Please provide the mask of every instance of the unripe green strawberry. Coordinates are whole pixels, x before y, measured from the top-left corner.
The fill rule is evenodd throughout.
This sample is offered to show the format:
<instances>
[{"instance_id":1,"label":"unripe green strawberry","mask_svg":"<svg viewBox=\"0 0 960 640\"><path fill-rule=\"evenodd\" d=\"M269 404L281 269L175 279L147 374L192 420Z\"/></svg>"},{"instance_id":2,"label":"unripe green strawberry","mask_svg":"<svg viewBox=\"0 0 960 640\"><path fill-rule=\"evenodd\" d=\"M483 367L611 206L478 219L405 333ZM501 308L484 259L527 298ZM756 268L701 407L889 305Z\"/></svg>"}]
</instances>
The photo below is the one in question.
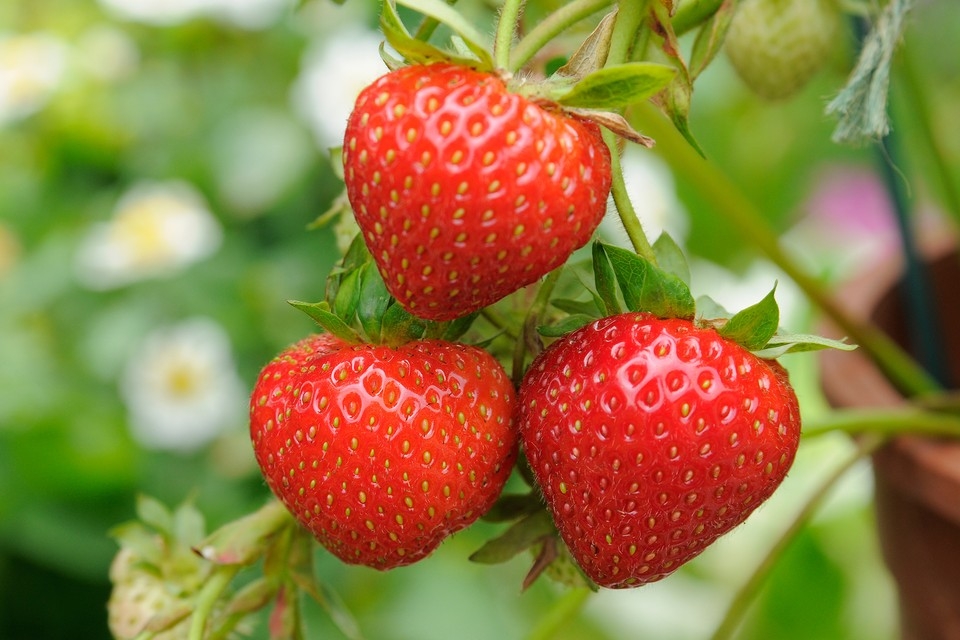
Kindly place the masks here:
<instances>
[{"instance_id":1,"label":"unripe green strawberry","mask_svg":"<svg viewBox=\"0 0 960 640\"><path fill-rule=\"evenodd\" d=\"M795 94L822 68L834 51L841 33L841 13L833 0L743 0L738 7L726 34L725 50L736 72L748 87L760 96L770 100L785 99Z\"/></svg>"},{"instance_id":2,"label":"unripe green strawberry","mask_svg":"<svg viewBox=\"0 0 960 640\"><path fill-rule=\"evenodd\" d=\"M582 569L598 585L613 588L632 587L664 578L742 521L777 489L792 464L799 443L800 417L797 399L780 364L763 360L709 328L699 327L689 320L661 319L639 312L603 318L567 335L551 345L533 362L520 387L518 418L525 453L563 540Z\"/></svg>"},{"instance_id":3,"label":"unripe green strawberry","mask_svg":"<svg viewBox=\"0 0 960 640\"><path fill-rule=\"evenodd\" d=\"M471 524L494 505L515 461L517 436L513 429L514 388L499 363L488 353L476 347L436 340L417 340L397 347L347 343L327 333L310 337L287 349L263 369L251 397L250 428L255 454L268 485L289 510L332 553L348 563L365 565L382 570L409 564L426 556L451 534Z\"/></svg>"},{"instance_id":4,"label":"unripe green strawberry","mask_svg":"<svg viewBox=\"0 0 960 640\"><path fill-rule=\"evenodd\" d=\"M568 116L554 105L545 105L509 91L499 76L447 63L408 66L386 74L362 92L347 125L343 150L346 190L368 247L391 294L411 313L430 320L449 320L472 313L531 283L566 261L573 251L585 244L603 217L611 184L610 156L596 124Z\"/></svg>"},{"instance_id":5,"label":"unripe green strawberry","mask_svg":"<svg viewBox=\"0 0 960 640\"><path fill-rule=\"evenodd\" d=\"M115 557L110 568L110 579L114 586L108 604L108 623L111 634L117 640L131 640L139 636L146 626L158 616L192 605L190 600L179 597L167 582L157 574L138 566L141 561L131 549L123 548ZM172 627L152 637L158 640L187 640L190 622L185 618Z\"/></svg>"}]
</instances>

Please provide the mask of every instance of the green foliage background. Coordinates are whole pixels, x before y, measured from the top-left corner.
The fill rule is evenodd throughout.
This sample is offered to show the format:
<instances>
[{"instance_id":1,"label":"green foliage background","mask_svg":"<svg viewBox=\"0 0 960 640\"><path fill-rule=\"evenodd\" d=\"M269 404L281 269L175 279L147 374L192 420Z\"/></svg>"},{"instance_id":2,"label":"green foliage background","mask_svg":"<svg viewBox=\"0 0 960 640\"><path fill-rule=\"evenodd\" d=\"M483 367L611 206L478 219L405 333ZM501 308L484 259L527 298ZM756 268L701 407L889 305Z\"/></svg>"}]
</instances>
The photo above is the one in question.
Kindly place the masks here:
<instances>
[{"instance_id":1,"label":"green foliage background","mask_svg":"<svg viewBox=\"0 0 960 640\"><path fill-rule=\"evenodd\" d=\"M93 26L114 29L134 43L139 59L132 73L113 82L100 81L71 69L40 111L0 126L0 228L14 241L0 248L10 266L0 272L0 595L0 639L106 638L107 569L116 547L106 531L133 516L135 494L146 492L173 506L192 494L212 528L259 506L269 496L249 455L243 421L210 446L187 455L143 449L129 434L127 411L118 392L118 373L140 339L153 329L193 316L208 316L223 326L231 340L240 376L249 387L271 355L314 329L308 319L286 305L286 299L320 300L326 274L338 254L331 229L307 231L306 226L330 205L341 189L325 150L312 143L310 130L292 108L290 92L309 46L351 21L375 25L375 4L368 0L349 0L341 9L326 0L291 4L264 28L246 29L203 16L165 27L123 20L92 0L14 0L0 4L0 36L45 31L74 46ZM543 580L523 595L518 591L528 558L492 568L468 564L466 557L497 527L481 524L447 542L429 561L384 575L346 566L318 553L319 573L340 593L370 639L524 638L547 616L563 591ZM749 96L722 59L698 81L691 126L708 155L784 232L795 224L824 170L839 163L871 168L870 154L833 145L822 104L841 86L850 64L850 43L824 72L791 103L769 105ZM842 508L828 509L790 548L752 614L742 638L880 640L893 637L893 592L876 555L869 504L861 498L869 484L868 470L860 468L840 492ZM810 446L765 520L744 525L755 544L722 544L666 582L630 592L595 596L583 614L551 636L562 639L651 637L660 640L702 638L719 617L727 600L817 476L817 467L847 445L840 439ZM74 254L89 225L107 218L116 200L131 184L144 179L188 181L202 193L225 231L217 254L169 278L145 280L107 291L91 291L77 282ZM217 159L231 153L229 124L248 114L269 114L311 141L309 155L276 198L252 213L226 199L217 180ZM909 35L932 78L930 110L950 157L960 159L960 134L950 121L960 100L960 60L935 43L953 42L960 31L960 14L948 2L928 3L917 11ZM674 176L679 196L691 219L687 248L692 255L742 273L757 257L691 188L692 176ZM823 411L812 360L790 360L808 415ZM322 611L308 608L313 638L339 637ZM925 176L926 159L908 148L906 172ZM530 0L529 19L558 1ZM908 144L916 123L903 116L897 121ZM937 200L936 186L916 183L918 195ZM814 315L802 306L795 322L810 323ZM836 265L823 260L813 266L828 275ZM489 16L489 6L474 1L475 15Z\"/></svg>"}]
</instances>

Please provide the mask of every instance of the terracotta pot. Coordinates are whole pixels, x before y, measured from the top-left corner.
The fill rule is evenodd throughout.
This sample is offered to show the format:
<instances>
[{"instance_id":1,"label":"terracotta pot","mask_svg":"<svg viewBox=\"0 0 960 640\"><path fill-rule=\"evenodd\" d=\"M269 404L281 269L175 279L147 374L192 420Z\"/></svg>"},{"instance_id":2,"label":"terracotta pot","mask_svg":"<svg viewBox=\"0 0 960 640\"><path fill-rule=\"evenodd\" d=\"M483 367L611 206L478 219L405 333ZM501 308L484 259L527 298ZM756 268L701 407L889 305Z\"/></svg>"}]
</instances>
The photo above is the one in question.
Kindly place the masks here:
<instances>
[{"instance_id":1,"label":"terracotta pot","mask_svg":"<svg viewBox=\"0 0 960 640\"><path fill-rule=\"evenodd\" d=\"M886 563L898 586L902 639L907 640L960 640L960 442L918 437L897 437L874 456L875 496L878 533ZM821 359L822 385L829 401L836 407L881 407L898 405L905 401L862 353L823 352ZM887 260L841 290L841 300L857 318L870 318L907 349L908 334L902 309L900 280L901 264ZM936 295L939 315L945 331L945 349L954 380L960 380L960 294L960 256L943 240L929 252L928 272Z\"/></svg>"}]
</instances>

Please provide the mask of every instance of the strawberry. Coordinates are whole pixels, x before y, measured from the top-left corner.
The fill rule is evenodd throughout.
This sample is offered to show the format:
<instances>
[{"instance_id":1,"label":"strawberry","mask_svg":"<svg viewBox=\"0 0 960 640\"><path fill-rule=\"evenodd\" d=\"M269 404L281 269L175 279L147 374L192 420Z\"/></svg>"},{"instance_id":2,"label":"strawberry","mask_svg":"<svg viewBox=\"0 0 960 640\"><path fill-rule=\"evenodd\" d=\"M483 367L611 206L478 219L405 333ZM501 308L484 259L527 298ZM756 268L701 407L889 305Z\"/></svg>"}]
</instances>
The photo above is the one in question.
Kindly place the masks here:
<instances>
[{"instance_id":1,"label":"strawberry","mask_svg":"<svg viewBox=\"0 0 960 640\"><path fill-rule=\"evenodd\" d=\"M614 588L632 587L664 578L743 520L773 492L789 470L799 443L800 419L797 399L780 364L759 358L711 328L698 327L688 319L661 319L646 313L627 313L600 319L557 340L532 363L519 391L518 423L525 452L561 536L583 571L599 585Z\"/></svg>"},{"instance_id":2,"label":"strawberry","mask_svg":"<svg viewBox=\"0 0 960 640\"><path fill-rule=\"evenodd\" d=\"M823 66L832 54L839 40L842 23L840 11L833 0L742 0L732 19L726 37L725 50L736 72L748 87L760 96L771 100L784 99L799 91Z\"/></svg>"},{"instance_id":3,"label":"strawberry","mask_svg":"<svg viewBox=\"0 0 960 640\"><path fill-rule=\"evenodd\" d=\"M412 563L428 555L446 537L470 524L493 505L510 473L517 449L512 417L516 393L497 360L479 348L437 340L418 340L396 347L365 344L351 344L329 334L317 334L285 350L263 369L251 397L250 428L255 454L268 485L290 511L329 551L344 561L383 570Z\"/></svg>"},{"instance_id":4,"label":"strawberry","mask_svg":"<svg viewBox=\"0 0 960 640\"><path fill-rule=\"evenodd\" d=\"M448 320L472 313L533 282L566 261L572 252L586 243L604 215L611 184L610 156L597 125L565 115L559 108L509 92L499 76L448 63L406 66L383 76L361 93L347 124L343 152L347 193L364 238L391 294L411 313L430 320Z\"/></svg>"}]
</instances>

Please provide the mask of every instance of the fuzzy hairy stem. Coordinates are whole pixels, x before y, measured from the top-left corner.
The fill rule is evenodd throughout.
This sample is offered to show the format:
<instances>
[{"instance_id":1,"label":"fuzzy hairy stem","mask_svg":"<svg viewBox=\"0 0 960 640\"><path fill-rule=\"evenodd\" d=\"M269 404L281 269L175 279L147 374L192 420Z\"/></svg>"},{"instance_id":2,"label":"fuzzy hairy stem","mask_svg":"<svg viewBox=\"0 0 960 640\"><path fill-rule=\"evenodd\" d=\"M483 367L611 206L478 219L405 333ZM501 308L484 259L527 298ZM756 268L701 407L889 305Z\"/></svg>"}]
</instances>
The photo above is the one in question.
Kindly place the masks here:
<instances>
[{"instance_id":1,"label":"fuzzy hairy stem","mask_svg":"<svg viewBox=\"0 0 960 640\"><path fill-rule=\"evenodd\" d=\"M577 23L612 4L614 0L574 0L549 15L526 34L516 45L510 54L509 63L504 67L512 72L516 72L532 59L535 54L560 34Z\"/></svg>"}]
</instances>

